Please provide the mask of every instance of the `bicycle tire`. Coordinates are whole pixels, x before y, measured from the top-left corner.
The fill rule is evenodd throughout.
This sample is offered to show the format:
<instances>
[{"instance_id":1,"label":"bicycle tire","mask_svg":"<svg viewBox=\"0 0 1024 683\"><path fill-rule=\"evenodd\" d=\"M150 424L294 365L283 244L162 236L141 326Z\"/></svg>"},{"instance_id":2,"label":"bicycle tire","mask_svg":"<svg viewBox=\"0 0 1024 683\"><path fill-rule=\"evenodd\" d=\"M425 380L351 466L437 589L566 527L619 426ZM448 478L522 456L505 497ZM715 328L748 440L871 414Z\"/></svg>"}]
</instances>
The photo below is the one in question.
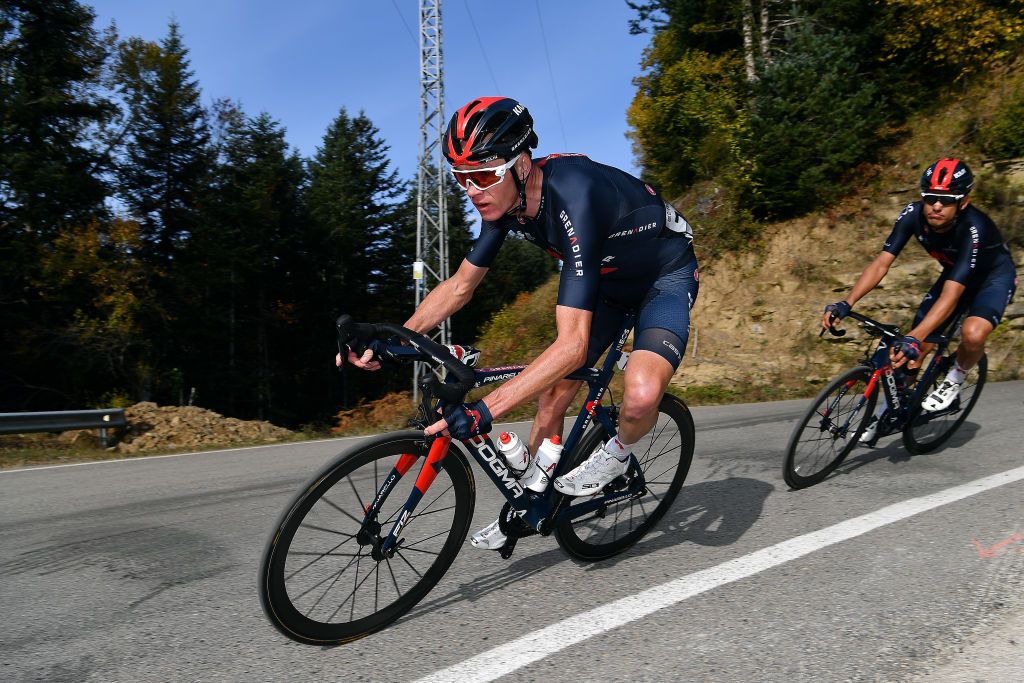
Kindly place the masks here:
<instances>
[{"instance_id":1,"label":"bicycle tire","mask_svg":"<svg viewBox=\"0 0 1024 683\"><path fill-rule=\"evenodd\" d=\"M259 574L259 595L264 612L275 627L291 639L308 644L329 645L349 642L384 628L408 612L435 586L456 558L469 531L475 503L475 483L466 456L452 444L437 476L402 530L397 553L378 562L371 555L372 546L357 537L366 509L399 456L410 452L421 456L381 505L377 537L387 536L413 485L427 449L421 432L400 432L381 436L335 458L303 487L282 513L264 551Z\"/></svg>"},{"instance_id":2,"label":"bicycle tire","mask_svg":"<svg viewBox=\"0 0 1024 683\"><path fill-rule=\"evenodd\" d=\"M658 420L653 429L632 448L645 477L646 487L642 497L627 500L577 519L566 519L555 526L554 535L561 548L571 557L588 562L605 559L622 552L640 540L665 514L680 491L692 461L695 432L692 417L685 403L677 397L667 394L660 401ZM580 464L607 440L608 435L603 427L595 425L584 437L572 455L572 459L565 471L569 471ZM624 488L626 479L621 477L605 488L604 493L613 487ZM570 498L569 506L591 500L592 496Z\"/></svg>"},{"instance_id":3,"label":"bicycle tire","mask_svg":"<svg viewBox=\"0 0 1024 683\"><path fill-rule=\"evenodd\" d=\"M913 407L902 433L904 446L913 454L923 454L933 452L947 441L967 418L979 398L987 378L987 356L983 354L976 365L969 371L962 386L960 394L951 407L933 414L925 412L920 402ZM921 396L926 397L939 386L944 378L939 376L941 372L936 372L930 385ZM948 358L951 362L954 357L952 353ZM950 361L944 367L949 367Z\"/></svg>"},{"instance_id":4,"label":"bicycle tire","mask_svg":"<svg viewBox=\"0 0 1024 683\"><path fill-rule=\"evenodd\" d=\"M818 395L790 437L782 476L791 489L801 489L819 483L838 467L856 445L873 412L879 393L876 387L867 398L864 394L873 371L867 366L859 366L845 371L830 382ZM851 433L850 425L856 425Z\"/></svg>"}]
</instances>

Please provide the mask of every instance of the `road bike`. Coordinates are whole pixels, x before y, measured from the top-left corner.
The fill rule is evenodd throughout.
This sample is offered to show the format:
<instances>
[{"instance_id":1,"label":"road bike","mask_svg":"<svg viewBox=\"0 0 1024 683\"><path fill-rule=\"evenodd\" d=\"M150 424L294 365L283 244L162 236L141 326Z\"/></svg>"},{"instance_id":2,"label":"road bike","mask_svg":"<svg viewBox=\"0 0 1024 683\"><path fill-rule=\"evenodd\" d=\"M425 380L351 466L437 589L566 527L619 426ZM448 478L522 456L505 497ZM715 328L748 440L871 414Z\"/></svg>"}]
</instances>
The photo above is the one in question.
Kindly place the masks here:
<instances>
[{"instance_id":1,"label":"road bike","mask_svg":"<svg viewBox=\"0 0 1024 683\"><path fill-rule=\"evenodd\" d=\"M488 434L454 442L450 436L425 437L423 430L445 406L463 402L469 389L511 379L525 369L522 365L474 369L458 361L448 348L396 324L357 324L344 315L337 322L340 350L350 344L359 353L368 346L386 363L424 362L446 375L443 383L433 371L419 383L422 396L414 429L372 437L338 456L305 484L281 514L265 549L259 571L259 594L266 616L284 635L299 642L321 645L346 643L382 629L405 614L432 590L455 560L469 532L475 505L475 479L466 455L467 451L506 500L498 520L508 540L499 551L503 559L511 556L519 537L551 534L568 556L583 561L599 561L624 551L645 535L667 511L684 483L694 450L694 422L683 400L664 394L655 427L634 447L628 471L590 497L568 497L550 485L540 494L522 486L504 462ZM617 365L623 368L629 354L622 351L636 316L630 313L601 367L582 367L566 378L585 381L590 387L551 479L575 468L617 431L618 407L601 403Z\"/></svg>"},{"instance_id":2,"label":"road bike","mask_svg":"<svg viewBox=\"0 0 1024 683\"><path fill-rule=\"evenodd\" d=\"M888 352L901 335L898 327L882 323L852 311L847 316L858 321L869 335L880 338L878 345L859 365L840 374L821 391L795 429L789 441L783 472L785 482L795 490L819 483L835 470L859 442L860 437L874 413L879 394L885 397L887 408L881 416L877 433L868 445L873 445L881 437L901 431L903 444L912 454L930 453L944 444L967 418L979 398L987 377L987 359L985 354L968 373L959 395L949 407L936 411L925 411L921 402L939 386L956 359L956 350L949 347L959 334L962 316L955 320L948 335L932 334L923 341L935 345L931 360L921 369L916 384L903 368L893 368ZM828 330L837 337L846 332L832 327Z\"/></svg>"}]
</instances>

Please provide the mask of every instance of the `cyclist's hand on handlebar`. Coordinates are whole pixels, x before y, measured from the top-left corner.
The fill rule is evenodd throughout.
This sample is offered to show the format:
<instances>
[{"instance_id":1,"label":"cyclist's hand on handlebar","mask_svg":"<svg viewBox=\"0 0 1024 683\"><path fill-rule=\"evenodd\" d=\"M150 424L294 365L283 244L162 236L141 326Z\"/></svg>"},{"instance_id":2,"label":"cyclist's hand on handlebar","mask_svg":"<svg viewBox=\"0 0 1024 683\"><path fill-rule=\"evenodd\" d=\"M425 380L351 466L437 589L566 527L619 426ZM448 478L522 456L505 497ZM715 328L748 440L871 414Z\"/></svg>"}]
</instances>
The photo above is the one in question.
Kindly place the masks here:
<instances>
[{"instance_id":1,"label":"cyclist's hand on handlebar","mask_svg":"<svg viewBox=\"0 0 1024 683\"><path fill-rule=\"evenodd\" d=\"M485 403L481 400L470 403L466 403L449 406L444 410L444 419L438 421L426 428L425 433L428 437L446 430L455 439L463 440L491 431L492 416Z\"/></svg>"},{"instance_id":2,"label":"cyclist's hand on handlebar","mask_svg":"<svg viewBox=\"0 0 1024 683\"><path fill-rule=\"evenodd\" d=\"M381 369L381 363L374 358L374 351L368 347L361 355L357 355L351 348L345 347L347 354L347 362L358 368L370 371L375 371ZM340 367L343 361L341 353L336 355L336 365Z\"/></svg>"},{"instance_id":3,"label":"cyclist's hand on handlebar","mask_svg":"<svg viewBox=\"0 0 1024 683\"><path fill-rule=\"evenodd\" d=\"M919 358L921 354L920 341L913 336L907 335L898 339L890 350L890 358L894 367L900 367L910 360L915 360Z\"/></svg>"},{"instance_id":4,"label":"cyclist's hand on handlebar","mask_svg":"<svg viewBox=\"0 0 1024 683\"><path fill-rule=\"evenodd\" d=\"M834 329L835 324L842 320L850 313L852 307L846 300L844 300L831 304L825 306L822 321L822 325L823 329Z\"/></svg>"}]
</instances>

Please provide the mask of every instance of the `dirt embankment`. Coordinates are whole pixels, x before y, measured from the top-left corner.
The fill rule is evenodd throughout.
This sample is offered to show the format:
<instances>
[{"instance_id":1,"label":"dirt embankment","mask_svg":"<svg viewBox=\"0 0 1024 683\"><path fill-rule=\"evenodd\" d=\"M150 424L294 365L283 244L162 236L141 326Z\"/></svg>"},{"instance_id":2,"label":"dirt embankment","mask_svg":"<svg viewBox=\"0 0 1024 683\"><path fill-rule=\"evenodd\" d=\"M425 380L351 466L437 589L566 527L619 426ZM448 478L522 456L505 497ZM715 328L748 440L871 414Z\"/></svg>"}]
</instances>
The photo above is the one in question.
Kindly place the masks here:
<instances>
[{"instance_id":1,"label":"dirt embankment","mask_svg":"<svg viewBox=\"0 0 1024 683\"><path fill-rule=\"evenodd\" d=\"M153 451L196 449L242 444L270 443L290 439L295 433L265 421L246 421L223 416L215 412L194 406L160 406L151 402L141 402L125 409L127 427L110 435L112 445L107 449L127 455ZM67 431L59 437L60 441L76 446L99 447L99 442L96 430Z\"/></svg>"},{"instance_id":2,"label":"dirt embankment","mask_svg":"<svg viewBox=\"0 0 1024 683\"><path fill-rule=\"evenodd\" d=\"M908 191L893 191L885 203L865 201L848 212L791 221L767 238L759 252L726 258L701 272L699 297L694 310L692 331L686 359L672 383L682 386L720 385L731 388L771 384L781 387L796 387L806 383L819 384L860 358L869 340L851 320L845 326L851 330L846 337L818 337L823 306L845 297L863 268L878 254L900 209L915 197ZM942 270L916 243L907 245L881 284L855 307L858 311L907 330L923 296ZM1011 303L1003 321L987 345L990 379L1014 379L1024 356L1024 302Z\"/></svg>"},{"instance_id":3,"label":"dirt embankment","mask_svg":"<svg viewBox=\"0 0 1024 683\"><path fill-rule=\"evenodd\" d=\"M293 432L264 421L246 421L223 416L212 411L193 406L158 406L154 403L142 402L126 409L127 428L115 446L118 451L127 454L159 449L196 449L220 445L242 443L246 444L281 441L292 436Z\"/></svg>"}]
</instances>

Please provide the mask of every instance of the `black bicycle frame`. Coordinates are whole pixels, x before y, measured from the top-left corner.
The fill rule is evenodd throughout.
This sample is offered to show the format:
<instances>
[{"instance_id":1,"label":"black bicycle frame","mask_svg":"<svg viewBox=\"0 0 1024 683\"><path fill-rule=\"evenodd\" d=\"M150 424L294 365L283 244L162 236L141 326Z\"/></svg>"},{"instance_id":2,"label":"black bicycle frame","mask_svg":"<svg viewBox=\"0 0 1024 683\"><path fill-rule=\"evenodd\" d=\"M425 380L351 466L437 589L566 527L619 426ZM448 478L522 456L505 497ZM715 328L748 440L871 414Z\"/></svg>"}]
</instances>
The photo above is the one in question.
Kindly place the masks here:
<instances>
[{"instance_id":1,"label":"black bicycle frame","mask_svg":"<svg viewBox=\"0 0 1024 683\"><path fill-rule=\"evenodd\" d=\"M647 486L641 470L634 460L632 467L639 473L628 489L597 497L567 508L566 497L550 485L542 492L538 493L524 488L508 469L488 435L481 435L462 441L471 455L506 499L528 525L545 535L568 514L575 519L602 507L642 495ZM569 374L566 379L584 381L589 387L587 398L563 446L563 454L551 476L551 480L565 472L570 457L592 420L596 419L611 437L617 433L613 416L601 403L635 320L635 313L626 313L618 339L611 347L601 368L583 367ZM390 532L381 545L382 553L392 551L397 543L400 532L422 498L433 477L428 471L424 488L414 487ZM373 524L381 504L410 466L410 460L405 455L387 477L371 504L367 506L363 527ZM526 366L517 365L475 370L476 387L513 378L523 371ZM448 443L442 442L443 449L435 448L438 440L451 437L437 437L427 441L431 448L420 474L421 479L428 466L439 472Z\"/></svg>"},{"instance_id":2,"label":"black bicycle frame","mask_svg":"<svg viewBox=\"0 0 1024 683\"><path fill-rule=\"evenodd\" d=\"M875 351L868 361L868 365L873 371L864 394L864 400L868 399L877 384L881 384L882 391L888 406L888 414L885 420L886 426L894 430L900 428L906 420L913 406L918 405L936 373L945 369L945 353L960 324L958 318L951 326L952 333L948 335L934 334L928 336L924 341L935 345L934 354L918 380L915 388L911 393L902 388L899 375L905 372L893 367L889 356L890 348L889 340L899 337L899 330L895 328L887 328L869 318L851 313L851 317L861 321L880 333L882 337Z\"/></svg>"}]
</instances>

